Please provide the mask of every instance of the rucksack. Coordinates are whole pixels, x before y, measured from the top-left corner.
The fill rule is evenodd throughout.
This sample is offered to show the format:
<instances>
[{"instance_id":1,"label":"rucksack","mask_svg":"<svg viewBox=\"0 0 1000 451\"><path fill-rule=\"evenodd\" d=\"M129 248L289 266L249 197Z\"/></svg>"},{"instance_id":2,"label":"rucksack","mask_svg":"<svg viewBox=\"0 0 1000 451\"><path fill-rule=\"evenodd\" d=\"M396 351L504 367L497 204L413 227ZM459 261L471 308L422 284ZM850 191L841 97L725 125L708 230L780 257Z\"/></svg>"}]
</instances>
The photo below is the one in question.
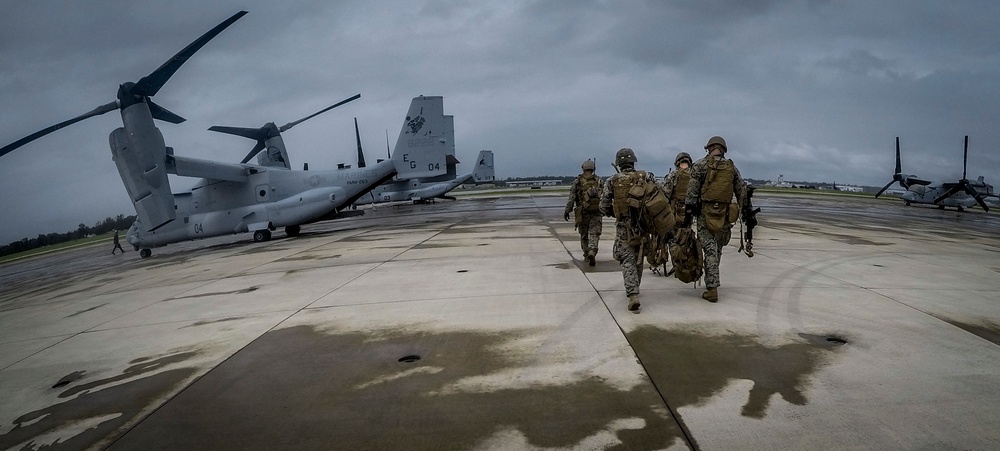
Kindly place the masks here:
<instances>
[{"instance_id":1,"label":"rucksack","mask_svg":"<svg viewBox=\"0 0 1000 451\"><path fill-rule=\"evenodd\" d=\"M684 227L678 229L675 233L674 239L668 246L671 261L675 277L685 283L696 282L702 277L704 261L703 253L700 241L693 231L690 227Z\"/></svg>"},{"instance_id":2,"label":"rucksack","mask_svg":"<svg viewBox=\"0 0 1000 451\"><path fill-rule=\"evenodd\" d=\"M628 215L632 228L643 234L650 234L659 237L664 237L675 226L676 222L670 203L660 185L650 179L644 171L623 172L613 185L614 193L614 213L616 218L620 218L624 215Z\"/></svg>"},{"instance_id":3,"label":"rucksack","mask_svg":"<svg viewBox=\"0 0 1000 451\"><path fill-rule=\"evenodd\" d=\"M595 175L588 177L581 175L578 178L578 188L579 198L577 200L580 205L582 210L586 212L598 212L602 188L601 183L601 179Z\"/></svg>"}]
</instances>

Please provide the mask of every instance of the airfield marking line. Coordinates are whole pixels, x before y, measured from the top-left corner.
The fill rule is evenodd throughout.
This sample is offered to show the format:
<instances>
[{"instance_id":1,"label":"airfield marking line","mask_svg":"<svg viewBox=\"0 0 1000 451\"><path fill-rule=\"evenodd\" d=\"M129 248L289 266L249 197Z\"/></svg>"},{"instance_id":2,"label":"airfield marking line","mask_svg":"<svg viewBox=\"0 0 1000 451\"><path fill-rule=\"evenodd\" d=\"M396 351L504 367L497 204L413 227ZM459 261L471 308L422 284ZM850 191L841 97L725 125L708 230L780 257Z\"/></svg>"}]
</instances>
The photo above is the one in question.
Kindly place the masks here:
<instances>
[{"instance_id":1,"label":"airfield marking line","mask_svg":"<svg viewBox=\"0 0 1000 451\"><path fill-rule=\"evenodd\" d=\"M670 404L662 390L657 385L655 381L651 376L645 364L636 352L626 333L604 298L601 293L582 269L580 269L588 283L601 301L612 320L618 328L639 364L642 368L647 377L673 418L681 430L685 440L690 448L696 451L700 450L693 435L677 412ZM542 214L542 207L539 207L536 202L536 208L540 216L545 222L553 236L562 246L566 251L572 261L576 261L572 253L566 245L566 242L559 238L552 223ZM546 209L555 209L559 207L546 207ZM532 195L532 200L534 203L534 198Z\"/></svg>"}]
</instances>

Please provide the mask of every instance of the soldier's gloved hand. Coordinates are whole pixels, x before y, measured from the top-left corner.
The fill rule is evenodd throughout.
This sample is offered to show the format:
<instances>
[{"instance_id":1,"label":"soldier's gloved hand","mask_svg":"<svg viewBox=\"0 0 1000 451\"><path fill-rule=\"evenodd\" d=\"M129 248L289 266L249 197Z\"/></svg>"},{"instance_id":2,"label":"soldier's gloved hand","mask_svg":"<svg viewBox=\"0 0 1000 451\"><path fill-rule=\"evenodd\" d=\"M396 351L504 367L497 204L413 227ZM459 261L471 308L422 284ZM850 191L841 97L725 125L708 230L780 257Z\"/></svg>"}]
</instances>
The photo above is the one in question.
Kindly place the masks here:
<instances>
[{"instance_id":1,"label":"soldier's gloved hand","mask_svg":"<svg viewBox=\"0 0 1000 451\"><path fill-rule=\"evenodd\" d=\"M570 213L569 211L565 211L564 214L564 221L569 221L569 217Z\"/></svg>"}]
</instances>

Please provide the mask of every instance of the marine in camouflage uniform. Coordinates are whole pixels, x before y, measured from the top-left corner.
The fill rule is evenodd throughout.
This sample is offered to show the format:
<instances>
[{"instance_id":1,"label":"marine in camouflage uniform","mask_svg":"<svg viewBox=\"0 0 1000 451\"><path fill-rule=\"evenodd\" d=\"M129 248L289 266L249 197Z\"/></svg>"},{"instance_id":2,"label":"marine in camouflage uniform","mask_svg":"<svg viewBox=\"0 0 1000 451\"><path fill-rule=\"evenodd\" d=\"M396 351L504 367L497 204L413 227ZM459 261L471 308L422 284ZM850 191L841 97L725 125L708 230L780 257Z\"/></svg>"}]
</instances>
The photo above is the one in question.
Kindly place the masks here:
<instances>
[{"instance_id":1,"label":"marine in camouflage uniform","mask_svg":"<svg viewBox=\"0 0 1000 451\"><path fill-rule=\"evenodd\" d=\"M669 232L666 237L668 242L672 241L675 235L675 231L684 226L681 220L678 220L683 217L685 210L685 204L690 176L690 166L693 161L688 152L679 152L675 159L675 170L670 172L665 178L662 187L664 192L671 203L675 217L678 219L674 229Z\"/></svg>"},{"instance_id":2,"label":"marine in camouflage uniform","mask_svg":"<svg viewBox=\"0 0 1000 451\"><path fill-rule=\"evenodd\" d=\"M627 214L615 216L615 183L623 177L629 176L635 172L634 165L636 158L631 148L621 148L616 155L616 164L621 172L611 176L605 183L600 203L600 210L603 215L616 218L616 234L613 252L613 256L621 265L625 290L628 297L628 310L638 313L640 305L638 298L643 268L643 257L641 247L641 241L637 243L630 243L629 223L630 219ZM651 174L645 173L648 180L656 182ZM619 198L620 202L625 200Z\"/></svg>"},{"instance_id":3,"label":"marine in camouflage uniform","mask_svg":"<svg viewBox=\"0 0 1000 451\"><path fill-rule=\"evenodd\" d=\"M732 225L725 220L722 229L713 234L709 229L706 212L714 206L729 205L732 199L711 199L718 196L720 192L730 197L735 196L738 205L746 198L746 186L734 164L726 159L727 146L723 138L716 136L710 139L705 147L708 155L692 165L685 204L685 223L690 223L692 215L697 217L697 231L704 253L704 279L707 290L701 296L710 302L717 302L719 298L717 289L720 285L720 273L719 268L723 247L730 242ZM712 178L708 177L711 167L724 168L716 171Z\"/></svg>"},{"instance_id":4,"label":"marine in camouflage uniform","mask_svg":"<svg viewBox=\"0 0 1000 451\"><path fill-rule=\"evenodd\" d=\"M564 220L569 221L571 212L575 215L576 227L580 234L580 242L584 257L590 266L595 266L600 236L602 232L602 217L598 203L601 197L602 187L600 179L595 175L596 165L592 160L587 160L581 165L583 172L571 183L570 195L564 211Z\"/></svg>"}]
</instances>

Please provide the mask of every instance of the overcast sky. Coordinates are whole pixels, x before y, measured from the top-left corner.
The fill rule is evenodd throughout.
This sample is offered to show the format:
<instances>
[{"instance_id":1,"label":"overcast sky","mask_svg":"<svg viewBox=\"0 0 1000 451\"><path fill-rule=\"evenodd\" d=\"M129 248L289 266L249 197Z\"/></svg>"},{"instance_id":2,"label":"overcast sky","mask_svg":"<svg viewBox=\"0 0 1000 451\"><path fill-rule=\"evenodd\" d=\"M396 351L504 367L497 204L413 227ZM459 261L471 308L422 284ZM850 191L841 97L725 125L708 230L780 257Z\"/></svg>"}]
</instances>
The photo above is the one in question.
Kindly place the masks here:
<instances>
[{"instance_id":1,"label":"overcast sky","mask_svg":"<svg viewBox=\"0 0 1000 451\"><path fill-rule=\"evenodd\" d=\"M583 159L597 157L599 175L612 174L610 163L617 148L633 147L641 168L663 176L680 150L701 158L708 137L722 134L743 177L881 185L892 179L895 136L901 137L903 171L931 179L956 180L961 177L963 136L970 135L969 179L982 175L1000 187L1000 26L1000 3L993 1L516 1L490 2L454 1L99 1L4 1L0 26L0 146L114 100L118 84L146 76L197 37L242 8L250 12L193 56L156 95L155 102L188 119L180 125L158 122L168 145L179 155L238 162L254 144L251 140L207 131L212 124L250 127L294 121L359 92L362 98L303 123L283 134L294 167L329 168L356 161L352 118L357 117L368 159L385 155L387 129L393 144L412 96L444 95L446 114L454 114L459 172L469 171L479 149L494 149L498 178L576 174ZM65 128L0 158L3 217L0 244L46 232L63 232L119 214L134 214L108 148L108 134L121 123L114 111ZM194 180L170 176L174 192L188 189Z\"/></svg>"}]
</instances>

